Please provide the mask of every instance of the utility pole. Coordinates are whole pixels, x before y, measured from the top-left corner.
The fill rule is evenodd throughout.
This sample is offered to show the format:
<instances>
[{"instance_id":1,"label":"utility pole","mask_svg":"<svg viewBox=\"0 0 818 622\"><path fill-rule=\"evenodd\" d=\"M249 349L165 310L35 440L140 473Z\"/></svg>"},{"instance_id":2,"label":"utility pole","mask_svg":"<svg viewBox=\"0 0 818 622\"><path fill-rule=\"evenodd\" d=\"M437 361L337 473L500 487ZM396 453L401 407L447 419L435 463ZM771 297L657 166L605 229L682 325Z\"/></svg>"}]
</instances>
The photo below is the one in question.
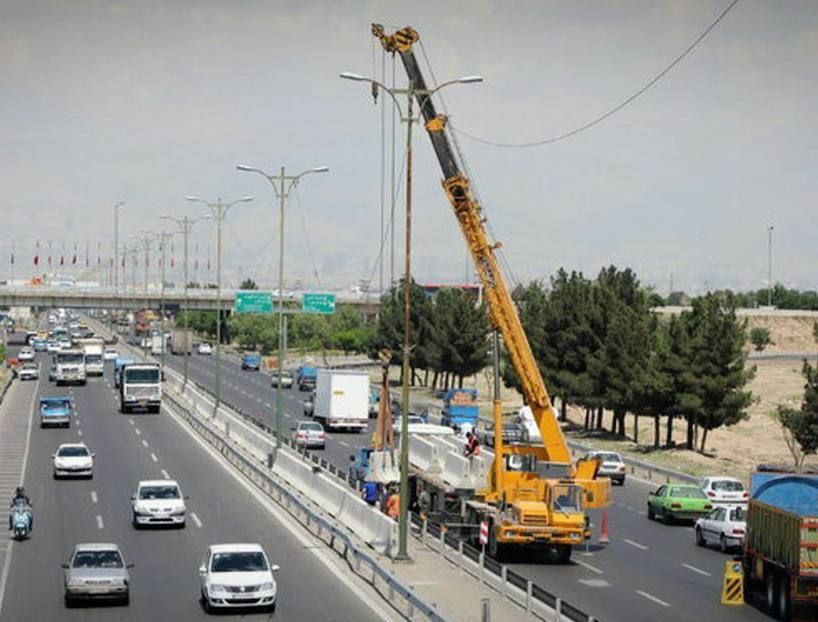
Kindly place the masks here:
<instances>
[{"instance_id":1,"label":"utility pole","mask_svg":"<svg viewBox=\"0 0 818 622\"><path fill-rule=\"evenodd\" d=\"M286 355L286 324L283 307L284 297L284 229L285 204L290 192L304 175L312 173L321 173L330 170L325 166L309 169L297 175L291 176L286 175L285 167L281 166L279 175L275 176L266 173L260 169L239 164L236 169L246 172L253 172L264 176L272 186L279 200L279 255L278 278L278 378L276 390L275 432L276 440L276 450L281 448L283 409L282 380L283 367Z\"/></svg>"},{"instance_id":2,"label":"utility pole","mask_svg":"<svg viewBox=\"0 0 818 622\"><path fill-rule=\"evenodd\" d=\"M772 233L774 229L774 225L770 225L767 227L768 237L768 287L767 306L772 308L772 289L773 285L772 274Z\"/></svg>"},{"instance_id":3,"label":"utility pole","mask_svg":"<svg viewBox=\"0 0 818 622\"><path fill-rule=\"evenodd\" d=\"M186 200L201 203L208 207L211 213L212 219L216 221L217 229L217 301L216 324L216 364L214 417L218 411L221 395L221 328L222 318L221 295L221 268L222 246L222 224L230 208L239 203L253 201L252 197L244 197L225 204L220 197L216 202L209 202L189 195Z\"/></svg>"},{"instance_id":4,"label":"utility pole","mask_svg":"<svg viewBox=\"0 0 818 622\"><path fill-rule=\"evenodd\" d=\"M118 277L119 263L118 245L119 223L119 209L124 205L124 201L119 201L114 207L114 253L115 255L114 260L116 267L114 271L114 290L117 294L119 290L119 281Z\"/></svg>"}]
</instances>

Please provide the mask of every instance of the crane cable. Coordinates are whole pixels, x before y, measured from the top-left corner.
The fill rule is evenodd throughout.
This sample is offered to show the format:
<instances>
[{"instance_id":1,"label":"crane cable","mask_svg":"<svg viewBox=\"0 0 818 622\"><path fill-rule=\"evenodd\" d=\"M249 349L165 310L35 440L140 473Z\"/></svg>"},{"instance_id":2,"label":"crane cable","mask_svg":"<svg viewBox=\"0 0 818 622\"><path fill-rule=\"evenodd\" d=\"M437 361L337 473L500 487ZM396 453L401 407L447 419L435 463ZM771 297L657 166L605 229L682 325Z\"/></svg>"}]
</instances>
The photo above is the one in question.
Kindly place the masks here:
<instances>
[{"instance_id":1,"label":"crane cable","mask_svg":"<svg viewBox=\"0 0 818 622\"><path fill-rule=\"evenodd\" d=\"M564 133L545 139L530 142L512 143L496 141L483 138L449 124L453 131L462 135L471 140L487 145L500 148L528 148L552 144L576 135L597 125L621 110L645 93L658 82L697 47L740 1L733 0L718 16L688 47L669 64L651 79L641 88L611 109L578 127Z\"/></svg>"}]
</instances>

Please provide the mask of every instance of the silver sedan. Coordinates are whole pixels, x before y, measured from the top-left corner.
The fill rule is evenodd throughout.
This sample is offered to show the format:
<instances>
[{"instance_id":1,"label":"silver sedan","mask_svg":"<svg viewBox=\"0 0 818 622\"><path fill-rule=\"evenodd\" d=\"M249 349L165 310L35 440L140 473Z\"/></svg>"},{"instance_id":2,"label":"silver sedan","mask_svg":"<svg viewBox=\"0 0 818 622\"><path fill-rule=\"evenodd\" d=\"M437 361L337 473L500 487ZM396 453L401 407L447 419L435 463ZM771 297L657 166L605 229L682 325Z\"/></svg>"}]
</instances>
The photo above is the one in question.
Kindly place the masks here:
<instances>
[{"instance_id":1,"label":"silver sedan","mask_svg":"<svg viewBox=\"0 0 818 622\"><path fill-rule=\"evenodd\" d=\"M130 589L130 576L128 570L134 564L126 564L118 546L110 543L80 543L75 546L67 564L62 565L64 572L64 593L65 605L69 607L79 600L114 600L126 605L129 603Z\"/></svg>"}]
</instances>

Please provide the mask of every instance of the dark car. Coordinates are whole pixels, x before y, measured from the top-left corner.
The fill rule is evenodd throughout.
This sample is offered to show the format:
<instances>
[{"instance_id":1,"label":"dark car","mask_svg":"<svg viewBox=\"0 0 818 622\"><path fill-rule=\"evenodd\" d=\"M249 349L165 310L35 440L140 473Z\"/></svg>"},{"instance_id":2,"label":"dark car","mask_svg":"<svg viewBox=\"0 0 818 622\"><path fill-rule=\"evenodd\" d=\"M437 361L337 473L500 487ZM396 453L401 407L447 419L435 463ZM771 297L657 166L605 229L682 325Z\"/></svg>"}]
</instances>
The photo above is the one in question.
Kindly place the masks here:
<instances>
[{"instance_id":1,"label":"dark car","mask_svg":"<svg viewBox=\"0 0 818 622\"><path fill-rule=\"evenodd\" d=\"M503 424L503 434L502 439L504 444L517 444L523 442L525 431L522 425L518 423L509 422ZM482 435L482 444L489 447L494 447L495 443L495 430L493 424L487 424Z\"/></svg>"}]
</instances>

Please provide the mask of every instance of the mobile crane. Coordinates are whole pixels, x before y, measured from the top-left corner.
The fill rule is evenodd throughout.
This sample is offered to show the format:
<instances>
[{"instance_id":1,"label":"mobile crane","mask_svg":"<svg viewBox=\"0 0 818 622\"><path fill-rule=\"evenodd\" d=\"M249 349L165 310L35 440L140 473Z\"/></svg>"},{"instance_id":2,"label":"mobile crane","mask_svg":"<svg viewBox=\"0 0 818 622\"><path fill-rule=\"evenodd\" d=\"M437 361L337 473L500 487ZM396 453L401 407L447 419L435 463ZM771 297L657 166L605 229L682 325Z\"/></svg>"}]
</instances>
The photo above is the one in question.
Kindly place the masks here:
<instances>
[{"instance_id":1,"label":"mobile crane","mask_svg":"<svg viewBox=\"0 0 818 622\"><path fill-rule=\"evenodd\" d=\"M380 24L373 24L371 31L387 52L400 56L443 174L443 188L460 226L482 285L492 325L501 335L510 360L519 378L525 403L529 406L540 432L542 444L531 442L511 445L503 444L500 396L495 396L493 412L495 435L495 457L486 488L475 490L473 496L461 500L461 518L467 525L485 521L489 527L489 553L498 558L510 546L544 545L550 561L565 563L570 559L573 545L581 544L592 536L585 509L605 507L610 503L610 479L597 477L598 464L596 460L572 462L570 452L553 410L549 396L495 255L502 243L490 242L481 208L473 194L446 131L447 117L437 113L412 47L419 39L418 33L408 26L388 35ZM522 468L511 466L514 455Z\"/></svg>"}]
</instances>

